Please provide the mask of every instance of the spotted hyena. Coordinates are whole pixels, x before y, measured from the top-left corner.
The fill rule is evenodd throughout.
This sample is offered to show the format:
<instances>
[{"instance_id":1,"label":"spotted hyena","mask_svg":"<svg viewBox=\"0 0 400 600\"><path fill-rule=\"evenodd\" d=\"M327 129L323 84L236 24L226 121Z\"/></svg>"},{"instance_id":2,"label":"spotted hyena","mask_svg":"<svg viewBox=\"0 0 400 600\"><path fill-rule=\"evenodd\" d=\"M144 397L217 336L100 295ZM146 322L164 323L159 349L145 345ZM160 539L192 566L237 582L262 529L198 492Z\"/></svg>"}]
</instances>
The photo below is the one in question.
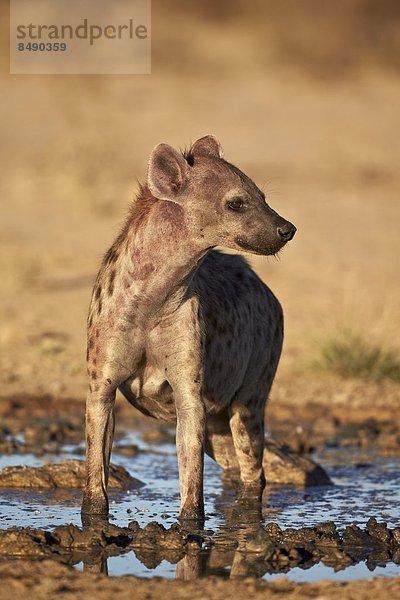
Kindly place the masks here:
<instances>
[{"instance_id":1,"label":"spotted hyena","mask_svg":"<svg viewBox=\"0 0 400 600\"><path fill-rule=\"evenodd\" d=\"M200 518L204 515L203 494L203 457L205 451L226 470L239 475L242 498L260 498L264 487L262 460L264 444L264 408L280 357L283 334L282 308L272 292L258 277L243 258L213 250L218 245L259 255L274 255L295 235L296 228L270 208L263 193L248 176L223 158L220 144L214 136L209 135L199 139L183 154L164 143L157 145L150 155L147 178L131 208L126 224L104 258L95 283L88 319L88 363L89 385L86 413L87 476L82 509L83 514L108 514L107 482L114 427L114 403L117 387L130 403L146 415L176 423L176 441L179 469L182 518Z\"/></svg>"}]
</instances>

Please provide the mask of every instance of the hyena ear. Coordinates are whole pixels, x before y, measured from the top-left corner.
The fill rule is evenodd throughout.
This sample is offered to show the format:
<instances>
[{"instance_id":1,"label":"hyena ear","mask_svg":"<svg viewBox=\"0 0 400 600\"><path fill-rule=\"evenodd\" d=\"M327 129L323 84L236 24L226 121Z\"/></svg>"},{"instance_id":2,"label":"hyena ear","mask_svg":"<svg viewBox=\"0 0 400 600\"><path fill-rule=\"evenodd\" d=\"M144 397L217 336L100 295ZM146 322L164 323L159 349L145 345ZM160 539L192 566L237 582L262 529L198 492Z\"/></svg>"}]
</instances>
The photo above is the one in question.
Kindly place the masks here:
<instances>
[{"instance_id":1,"label":"hyena ear","mask_svg":"<svg viewBox=\"0 0 400 600\"><path fill-rule=\"evenodd\" d=\"M160 143L152 151L149 159L147 179L148 186L151 192L156 198L175 201L184 190L188 182L188 175L189 167L184 157L177 151L166 143Z\"/></svg>"},{"instance_id":2,"label":"hyena ear","mask_svg":"<svg viewBox=\"0 0 400 600\"><path fill-rule=\"evenodd\" d=\"M209 134L200 138L193 143L190 149L190 154L196 155L197 154L208 155L220 158L224 157L223 156L223 150L221 145L217 138L213 135Z\"/></svg>"}]
</instances>

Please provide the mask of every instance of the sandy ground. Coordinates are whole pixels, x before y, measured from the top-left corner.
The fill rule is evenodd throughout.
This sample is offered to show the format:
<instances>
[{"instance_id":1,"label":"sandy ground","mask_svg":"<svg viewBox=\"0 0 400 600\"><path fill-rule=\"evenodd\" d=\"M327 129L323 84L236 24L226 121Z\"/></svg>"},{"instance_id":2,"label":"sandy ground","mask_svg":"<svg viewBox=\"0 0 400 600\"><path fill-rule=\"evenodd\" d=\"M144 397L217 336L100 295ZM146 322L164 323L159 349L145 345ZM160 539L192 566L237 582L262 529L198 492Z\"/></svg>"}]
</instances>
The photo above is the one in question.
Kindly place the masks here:
<instances>
[{"instance_id":1,"label":"sandy ground","mask_svg":"<svg viewBox=\"0 0 400 600\"><path fill-rule=\"evenodd\" d=\"M400 598L400 583L399 579L385 580L377 578L356 582L332 582L326 581L309 584L295 584L283 578L273 583L268 583L251 579L243 581L226 581L212 578L203 580L170 582L156 579L148 581L129 576L107 578L103 576L90 573L79 573L71 568L48 561L31 563L27 560L0 564L0 575L2 582L0 597L5 599L11 596L17 600L24 600L29 595L38 600L90 598L107 599L116 595L121 600L134 598L140 600L158 599L161 595L167 600L186 598L201 599L205 597L221 600L231 596L258 599L269 597L291 599L309 598L346 600L386 598Z\"/></svg>"},{"instance_id":2,"label":"sandy ground","mask_svg":"<svg viewBox=\"0 0 400 600\"><path fill-rule=\"evenodd\" d=\"M227 17L209 2L214 21L205 19L203 14L184 15L178 2L171 2L175 25L171 31L168 8L156 3L153 13L153 72L151 76L119 77L8 76L7 49L3 47L0 103L2 132L0 158L3 168L0 182L1 212L0 376L2 397L16 396L22 411L31 396L76 403L82 416L85 393L85 322L92 282L101 256L116 234L139 179L144 179L148 154L156 143L163 140L181 148L205 133L214 132L224 145L226 157L245 171L265 189L271 205L298 226L298 235L278 260L252 257L252 264L281 300L286 318L286 340L278 377L270 399L270 412L321 419L327 409L355 419L367 416L394 419L400 398L399 385L343 380L317 373L309 367L322 338L348 324L368 337L400 351L400 237L397 232L400 220L400 124L398 104L400 81L394 59L372 52L355 36L343 2L338 9L338 23L326 13L316 16L318 26L307 30L307 12L302 16L295 8L283 16L276 7L272 20ZM131 578L101 580L58 566L52 572L45 566L20 562L0 565L2 593L19 598L33 593L35 598L132 596L151 598L167 593L168 597L221 597L230 594L258 597L270 593L286 597L363 598L400 596L398 581L371 580L360 583L303 585L210 581L191 583L142 582ZM303 24L291 38L286 29L298 20ZM2 28L6 32L8 15L3 13ZM341 18L347 25L335 30ZM362 56L354 55L358 43Z\"/></svg>"},{"instance_id":3,"label":"sandy ground","mask_svg":"<svg viewBox=\"0 0 400 600\"><path fill-rule=\"evenodd\" d=\"M116 234L136 185L135 178L144 179L147 156L155 142L165 139L178 146L209 130L217 133L224 144L227 157L247 171L257 182L274 181L265 186L272 205L298 226L298 235L278 261L265 258L250 260L282 302L286 319L286 342L280 370L280 380L294 403L303 401L315 384L303 384L320 339L349 323L369 337L398 348L400 315L399 243L398 228L400 214L398 164L400 154L397 115L400 84L389 75L384 81L374 72L359 83L327 90L298 81L266 80L250 73L246 81L249 92L237 91L249 104L245 131L232 131L232 123L237 123L239 107L229 101L234 91L228 82L215 91L211 113L186 82L175 81L168 103L165 98L166 76L155 74L142 82L114 79L93 85L79 84L76 101L69 97L65 80L10 78L2 80L3 130L11 145L2 145L5 178L1 180L2 218L0 222L2 290L0 305L3 324L0 337L2 393L25 392L85 397L85 322L92 281L100 258ZM184 125L177 131L168 131L169 112L181 94L185 99L185 112L197 126ZM353 398L346 385L338 383L333 397ZM127 101L132 95L136 107L141 97L143 104L140 119ZM28 154L22 162L10 164L10 154ZM392 391L396 403L399 393ZM155 125L154 112L160 118Z\"/></svg>"}]
</instances>

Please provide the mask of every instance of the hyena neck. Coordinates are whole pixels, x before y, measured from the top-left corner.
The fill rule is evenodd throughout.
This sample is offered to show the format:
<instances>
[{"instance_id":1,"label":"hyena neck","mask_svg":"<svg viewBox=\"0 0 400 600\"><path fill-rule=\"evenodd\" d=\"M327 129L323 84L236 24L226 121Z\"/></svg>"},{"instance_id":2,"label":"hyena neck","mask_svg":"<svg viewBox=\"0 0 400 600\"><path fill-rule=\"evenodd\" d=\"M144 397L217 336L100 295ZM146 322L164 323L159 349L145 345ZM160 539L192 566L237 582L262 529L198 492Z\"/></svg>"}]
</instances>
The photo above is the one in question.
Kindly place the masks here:
<instances>
[{"instance_id":1,"label":"hyena neck","mask_svg":"<svg viewBox=\"0 0 400 600\"><path fill-rule=\"evenodd\" d=\"M171 310L184 300L190 282L201 260L208 253L208 248L192 239L183 208L175 203L154 198L147 187L143 187L133 206L126 228L122 252L123 256L120 262L120 279L133 308L143 314L155 314L161 310Z\"/></svg>"}]
</instances>

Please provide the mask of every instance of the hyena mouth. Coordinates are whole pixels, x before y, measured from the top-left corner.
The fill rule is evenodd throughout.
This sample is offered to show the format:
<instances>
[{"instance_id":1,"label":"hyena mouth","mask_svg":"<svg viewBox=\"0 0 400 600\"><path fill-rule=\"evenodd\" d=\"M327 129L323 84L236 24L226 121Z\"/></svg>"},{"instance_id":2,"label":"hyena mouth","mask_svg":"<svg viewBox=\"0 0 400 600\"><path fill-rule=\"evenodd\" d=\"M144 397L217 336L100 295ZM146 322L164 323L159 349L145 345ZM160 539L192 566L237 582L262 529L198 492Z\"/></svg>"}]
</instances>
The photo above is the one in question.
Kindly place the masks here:
<instances>
[{"instance_id":1,"label":"hyena mouth","mask_svg":"<svg viewBox=\"0 0 400 600\"><path fill-rule=\"evenodd\" d=\"M254 242L252 243L240 237L236 237L234 241L241 248L246 251L254 254L263 255L274 255L278 253L282 248L285 244L285 242L275 244L274 246L270 245L260 242Z\"/></svg>"}]
</instances>

